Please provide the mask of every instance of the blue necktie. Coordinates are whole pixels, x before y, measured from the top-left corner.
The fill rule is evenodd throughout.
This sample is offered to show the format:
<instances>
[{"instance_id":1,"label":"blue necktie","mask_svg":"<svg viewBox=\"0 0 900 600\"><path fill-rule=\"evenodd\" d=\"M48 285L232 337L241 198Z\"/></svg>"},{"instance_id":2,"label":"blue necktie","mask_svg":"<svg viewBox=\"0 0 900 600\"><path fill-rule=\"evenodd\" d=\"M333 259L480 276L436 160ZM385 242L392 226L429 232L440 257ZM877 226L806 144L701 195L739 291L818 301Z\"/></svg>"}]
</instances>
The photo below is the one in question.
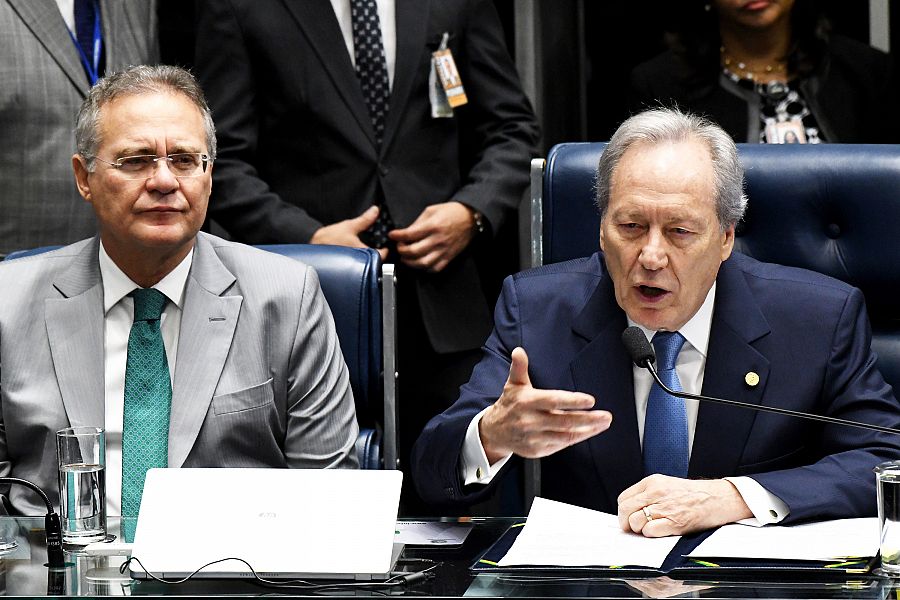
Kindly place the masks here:
<instances>
[{"instance_id":1,"label":"blue necktie","mask_svg":"<svg viewBox=\"0 0 900 600\"><path fill-rule=\"evenodd\" d=\"M686 412L684 401L665 392L655 381L649 395L643 433L643 461L646 475L657 473L684 478L688 476L688 432ZM677 357L685 341L684 337L677 332L657 332L652 340L656 355L656 364L659 377L670 388L678 391L682 390L675 368Z\"/></svg>"},{"instance_id":2,"label":"blue necktie","mask_svg":"<svg viewBox=\"0 0 900 600\"><path fill-rule=\"evenodd\" d=\"M172 392L168 365L160 327L161 314L167 301L166 296L154 288L134 290L134 321L129 335L125 379L122 455L122 516L132 518L123 520L123 531L128 542L132 542L135 522L134 518L138 516L146 472L151 467L167 467L169 421Z\"/></svg>"},{"instance_id":3,"label":"blue necktie","mask_svg":"<svg viewBox=\"0 0 900 600\"><path fill-rule=\"evenodd\" d=\"M92 60L96 11L94 0L75 0L74 5L74 15L76 35L76 39L85 57L90 61Z\"/></svg>"}]
</instances>

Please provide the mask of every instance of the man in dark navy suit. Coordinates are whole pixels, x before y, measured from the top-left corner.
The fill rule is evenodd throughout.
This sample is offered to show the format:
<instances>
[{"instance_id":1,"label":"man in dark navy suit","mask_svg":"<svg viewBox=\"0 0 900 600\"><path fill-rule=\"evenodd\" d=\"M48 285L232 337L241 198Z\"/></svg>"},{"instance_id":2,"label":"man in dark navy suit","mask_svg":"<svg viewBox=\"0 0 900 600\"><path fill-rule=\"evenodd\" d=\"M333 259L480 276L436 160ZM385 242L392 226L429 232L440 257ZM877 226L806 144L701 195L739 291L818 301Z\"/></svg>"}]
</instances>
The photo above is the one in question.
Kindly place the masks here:
<instances>
[{"instance_id":1,"label":"man in dark navy suit","mask_svg":"<svg viewBox=\"0 0 900 600\"><path fill-rule=\"evenodd\" d=\"M429 418L451 405L479 359L479 348L491 330L491 310L503 277L514 270L516 210L528 183L528 162L536 153L539 127L519 83L493 0L206 0L199 7L196 65L216 120L220 145L209 216L237 240L248 243L317 243L377 247L388 261L397 263L400 443L403 469L414 441ZM453 61L467 101L452 108L436 93L435 53ZM428 507L409 507L416 515Z\"/></svg>"},{"instance_id":2,"label":"man in dark navy suit","mask_svg":"<svg viewBox=\"0 0 900 600\"><path fill-rule=\"evenodd\" d=\"M618 514L622 526L650 537L689 533L745 519L763 523L872 515L876 506L872 467L900 455L897 438L865 430L674 398L652 382L648 372L633 366L620 338L628 325L639 325L653 342L661 378L684 391L897 427L900 421L897 402L876 367L862 293L844 283L816 273L758 262L733 251L735 225L744 213L743 174L733 142L724 131L704 119L661 108L630 117L616 132L599 161L600 254L521 273L506 280L483 356L456 404L430 422L414 448L413 477L422 496L435 503L466 503L485 496L511 457L542 458L543 496Z\"/></svg>"}]
</instances>

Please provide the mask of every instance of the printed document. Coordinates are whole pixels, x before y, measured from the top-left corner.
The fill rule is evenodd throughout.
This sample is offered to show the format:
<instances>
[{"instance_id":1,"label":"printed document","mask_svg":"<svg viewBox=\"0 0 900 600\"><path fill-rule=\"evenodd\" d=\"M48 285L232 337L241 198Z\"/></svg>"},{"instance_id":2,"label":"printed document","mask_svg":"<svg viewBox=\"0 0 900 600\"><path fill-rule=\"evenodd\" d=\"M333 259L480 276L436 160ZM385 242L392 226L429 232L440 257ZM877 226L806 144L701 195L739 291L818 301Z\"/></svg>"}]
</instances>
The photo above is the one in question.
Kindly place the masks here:
<instances>
[{"instance_id":1,"label":"printed document","mask_svg":"<svg viewBox=\"0 0 900 600\"><path fill-rule=\"evenodd\" d=\"M690 553L690 557L772 559L779 560L811 560L828 561L839 558L852 557L872 557L879 551L879 527L877 517L834 520L790 526L775 526L755 527L738 524L732 524L721 527Z\"/></svg>"},{"instance_id":2,"label":"printed document","mask_svg":"<svg viewBox=\"0 0 900 600\"><path fill-rule=\"evenodd\" d=\"M499 562L499 566L530 565L575 566L639 566L659 568L680 537L676 536L653 539L622 530L615 515L600 512L541 498L536 498L529 513L526 524L508 552Z\"/></svg>"}]
</instances>

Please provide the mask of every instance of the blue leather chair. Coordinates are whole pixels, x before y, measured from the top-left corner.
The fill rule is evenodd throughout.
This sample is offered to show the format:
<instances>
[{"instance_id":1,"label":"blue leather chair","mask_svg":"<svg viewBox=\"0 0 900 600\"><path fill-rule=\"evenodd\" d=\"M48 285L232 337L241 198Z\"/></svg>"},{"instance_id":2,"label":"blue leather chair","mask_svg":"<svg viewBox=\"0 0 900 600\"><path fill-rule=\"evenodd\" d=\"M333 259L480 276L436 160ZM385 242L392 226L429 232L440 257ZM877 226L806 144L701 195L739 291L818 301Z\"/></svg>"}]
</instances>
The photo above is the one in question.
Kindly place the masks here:
<instances>
[{"instance_id":1,"label":"blue leather chair","mask_svg":"<svg viewBox=\"0 0 900 600\"><path fill-rule=\"evenodd\" d=\"M840 144L812 145L773 145L739 144L739 153L745 169L749 205L744 219L737 228L735 248L760 260L811 269L847 282L863 290L873 327L873 347L878 355L878 367L896 391L900 388L900 241L900 146ZM552 147L545 162L539 158L532 162L532 263L537 266L588 255L597 250L599 219L594 203L594 184L596 168L605 143L568 143Z\"/></svg>"},{"instance_id":2,"label":"blue leather chair","mask_svg":"<svg viewBox=\"0 0 900 600\"><path fill-rule=\"evenodd\" d=\"M397 468L397 420L395 394L396 350L395 302L393 264L382 264L380 256L375 250L321 245L290 244L265 246L259 248L302 261L317 270L322 289L334 317L337 333L348 369L355 400L360 431L356 448L361 467L366 469ZM57 247L44 247L14 252L6 256L8 260L49 251Z\"/></svg>"},{"instance_id":3,"label":"blue leather chair","mask_svg":"<svg viewBox=\"0 0 900 600\"><path fill-rule=\"evenodd\" d=\"M257 246L262 249L299 260L313 267L317 272L323 292L333 314L342 352L348 367L355 400L360 431L357 448L361 469L397 468L397 426L395 392L396 350L395 302L393 264L383 264L377 251L370 248L351 248L338 246L303 244Z\"/></svg>"}]
</instances>

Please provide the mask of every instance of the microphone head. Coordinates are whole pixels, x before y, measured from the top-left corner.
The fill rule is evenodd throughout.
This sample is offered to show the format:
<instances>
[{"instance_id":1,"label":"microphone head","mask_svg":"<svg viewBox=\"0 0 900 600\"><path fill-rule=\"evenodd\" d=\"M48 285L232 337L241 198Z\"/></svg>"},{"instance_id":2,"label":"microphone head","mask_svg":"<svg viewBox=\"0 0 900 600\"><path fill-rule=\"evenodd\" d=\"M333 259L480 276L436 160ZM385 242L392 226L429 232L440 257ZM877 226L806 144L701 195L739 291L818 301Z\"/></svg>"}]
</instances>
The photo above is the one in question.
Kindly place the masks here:
<instances>
[{"instance_id":1,"label":"microphone head","mask_svg":"<svg viewBox=\"0 0 900 600\"><path fill-rule=\"evenodd\" d=\"M655 353L653 348L643 331L638 326L630 326L623 331L622 337L622 341L631 359L637 367L646 368L655 361Z\"/></svg>"}]
</instances>

